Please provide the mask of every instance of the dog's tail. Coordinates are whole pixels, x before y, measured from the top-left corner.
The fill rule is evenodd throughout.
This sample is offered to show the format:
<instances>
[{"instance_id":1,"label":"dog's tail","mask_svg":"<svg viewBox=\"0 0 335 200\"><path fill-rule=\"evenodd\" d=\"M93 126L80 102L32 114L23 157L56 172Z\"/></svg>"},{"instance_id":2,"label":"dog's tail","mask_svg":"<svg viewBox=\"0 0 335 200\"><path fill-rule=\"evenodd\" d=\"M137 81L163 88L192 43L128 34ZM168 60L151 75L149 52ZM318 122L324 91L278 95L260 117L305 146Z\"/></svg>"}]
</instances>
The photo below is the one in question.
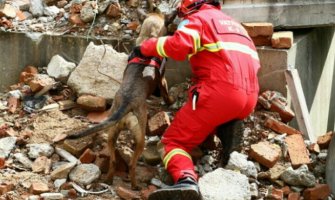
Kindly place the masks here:
<instances>
[{"instance_id":1,"label":"dog's tail","mask_svg":"<svg viewBox=\"0 0 335 200\"><path fill-rule=\"evenodd\" d=\"M130 105L126 102L123 102L117 111L115 112L109 117L106 120L99 124L84 130L78 132L67 136L66 139L74 139L82 137L87 136L89 135L105 129L114 125L115 124L123 117L129 112L130 106L127 105Z\"/></svg>"}]
</instances>

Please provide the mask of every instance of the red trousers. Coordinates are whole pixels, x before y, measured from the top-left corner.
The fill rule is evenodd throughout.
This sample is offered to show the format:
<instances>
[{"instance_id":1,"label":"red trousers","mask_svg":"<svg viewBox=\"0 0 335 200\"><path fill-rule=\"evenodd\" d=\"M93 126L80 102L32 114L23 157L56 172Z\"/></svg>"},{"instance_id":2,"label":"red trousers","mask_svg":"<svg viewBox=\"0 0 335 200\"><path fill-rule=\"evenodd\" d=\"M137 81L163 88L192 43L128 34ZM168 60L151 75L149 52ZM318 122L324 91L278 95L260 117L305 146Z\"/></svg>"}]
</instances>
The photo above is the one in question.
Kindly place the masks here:
<instances>
[{"instance_id":1,"label":"red trousers","mask_svg":"<svg viewBox=\"0 0 335 200\"><path fill-rule=\"evenodd\" d=\"M242 119L248 116L253 110L257 102L258 95L258 91L249 94L243 89L238 89L231 85L226 83L218 83L214 84L199 84L194 86L189 89L189 97L187 102L177 113L173 121L164 134L161 142L164 146L164 150L165 152L163 160L167 170L172 176L175 182L179 180L185 173L193 175L197 180L197 176L194 170L194 165L188 153L194 148L203 142L209 134L213 133L218 126L234 119ZM195 110L192 109L192 93L195 87L199 95Z\"/></svg>"}]
</instances>

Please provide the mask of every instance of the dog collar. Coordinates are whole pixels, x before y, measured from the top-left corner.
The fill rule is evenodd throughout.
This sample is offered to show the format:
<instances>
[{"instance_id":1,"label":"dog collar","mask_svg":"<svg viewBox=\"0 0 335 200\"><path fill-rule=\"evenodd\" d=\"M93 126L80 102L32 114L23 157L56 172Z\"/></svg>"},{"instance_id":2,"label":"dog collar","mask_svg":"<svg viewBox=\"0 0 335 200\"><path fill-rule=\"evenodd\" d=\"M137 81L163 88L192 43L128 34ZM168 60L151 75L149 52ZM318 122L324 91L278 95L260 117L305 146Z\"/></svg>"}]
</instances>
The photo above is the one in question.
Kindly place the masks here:
<instances>
[{"instance_id":1,"label":"dog collar","mask_svg":"<svg viewBox=\"0 0 335 200\"><path fill-rule=\"evenodd\" d=\"M162 62L163 59L161 58L156 57L144 58L139 57L136 57L132 58L129 62L128 60L128 64L134 64L132 63L138 64L150 66L160 69Z\"/></svg>"}]
</instances>

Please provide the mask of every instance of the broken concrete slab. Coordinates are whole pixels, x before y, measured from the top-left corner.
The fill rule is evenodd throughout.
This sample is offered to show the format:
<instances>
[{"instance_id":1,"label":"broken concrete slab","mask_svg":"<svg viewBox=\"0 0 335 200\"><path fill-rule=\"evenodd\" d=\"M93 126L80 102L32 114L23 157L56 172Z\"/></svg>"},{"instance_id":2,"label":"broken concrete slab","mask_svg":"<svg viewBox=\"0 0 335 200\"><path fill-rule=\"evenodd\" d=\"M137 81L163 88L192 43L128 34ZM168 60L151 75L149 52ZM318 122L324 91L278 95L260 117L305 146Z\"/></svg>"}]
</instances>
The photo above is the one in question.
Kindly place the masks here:
<instances>
[{"instance_id":1,"label":"broken concrete slab","mask_svg":"<svg viewBox=\"0 0 335 200\"><path fill-rule=\"evenodd\" d=\"M118 90L123 77L123 73L125 68L127 64L127 60L128 56L124 53L120 53L115 50L112 46L108 45L95 45L91 42L86 49L86 50L81 61L75 70L71 74L67 84L76 91L78 95L85 94L89 94L103 97L107 100L112 100L114 97L117 90Z\"/></svg>"}]
</instances>

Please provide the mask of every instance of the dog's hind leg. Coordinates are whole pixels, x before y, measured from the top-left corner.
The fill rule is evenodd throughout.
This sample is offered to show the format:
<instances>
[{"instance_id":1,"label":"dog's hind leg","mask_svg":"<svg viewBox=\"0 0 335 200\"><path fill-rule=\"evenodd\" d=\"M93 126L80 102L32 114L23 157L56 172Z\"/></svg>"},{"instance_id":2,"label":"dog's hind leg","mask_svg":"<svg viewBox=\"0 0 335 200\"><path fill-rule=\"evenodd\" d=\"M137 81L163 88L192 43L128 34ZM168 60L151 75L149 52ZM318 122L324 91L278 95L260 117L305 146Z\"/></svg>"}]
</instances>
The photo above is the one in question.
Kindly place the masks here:
<instances>
[{"instance_id":1,"label":"dog's hind leg","mask_svg":"<svg viewBox=\"0 0 335 200\"><path fill-rule=\"evenodd\" d=\"M110 156L109 167L108 172L105 178L105 181L111 184L113 183L113 179L115 171L116 165L116 158L115 154L116 146L116 142L119 134L121 130L118 124L117 125L112 127L107 131L109 131L108 136L108 145Z\"/></svg>"},{"instance_id":2,"label":"dog's hind leg","mask_svg":"<svg viewBox=\"0 0 335 200\"><path fill-rule=\"evenodd\" d=\"M147 114L145 106L140 106L137 108L138 112L134 113L133 117L137 119L132 119L129 127L128 127L132 132L134 135L135 143L135 147L133 156L129 164L129 175L131 180L131 184L133 189L140 189L137 185L136 176L136 170L137 162L139 158L143 151L145 142L145 135L147 120ZM136 121L137 120L136 124L132 122Z\"/></svg>"}]
</instances>

